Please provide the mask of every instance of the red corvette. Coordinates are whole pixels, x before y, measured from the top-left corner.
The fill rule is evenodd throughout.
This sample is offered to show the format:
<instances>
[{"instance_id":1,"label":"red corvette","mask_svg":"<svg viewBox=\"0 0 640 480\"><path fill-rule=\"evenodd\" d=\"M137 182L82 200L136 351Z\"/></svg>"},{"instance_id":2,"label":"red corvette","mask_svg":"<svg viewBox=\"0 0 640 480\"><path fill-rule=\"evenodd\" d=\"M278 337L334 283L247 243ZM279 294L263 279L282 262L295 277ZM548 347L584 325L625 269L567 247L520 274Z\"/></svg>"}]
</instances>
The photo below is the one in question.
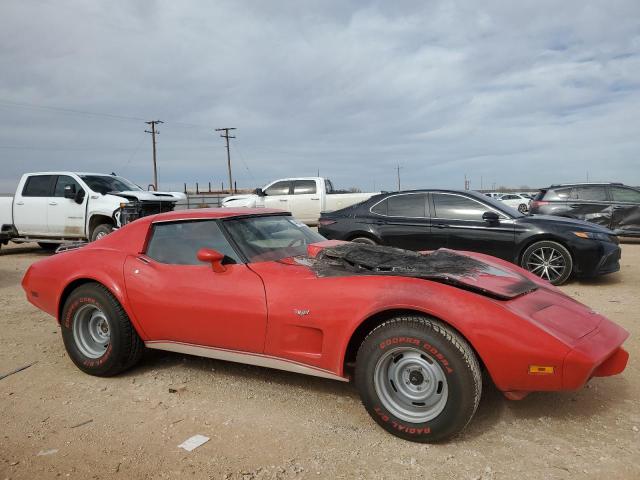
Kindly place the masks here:
<instances>
[{"instance_id":1,"label":"red corvette","mask_svg":"<svg viewBox=\"0 0 640 480\"><path fill-rule=\"evenodd\" d=\"M22 285L30 302L58 319L68 355L81 370L97 376L110 376L136 365L146 347L270 367L344 381L354 379L365 407L379 425L399 437L422 442L442 440L461 431L473 416L481 396L483 368L506 397L519 400L532 391L577 390L591 378L622 373L629 355L621 346L629 333L525 270L506 262L480 254L445 250L417 253L386 247L328 241L283 212L261 209L213 209L180 211L142 218L98 241L36 262L26 272Z\"/></svg>"}]
</instances>

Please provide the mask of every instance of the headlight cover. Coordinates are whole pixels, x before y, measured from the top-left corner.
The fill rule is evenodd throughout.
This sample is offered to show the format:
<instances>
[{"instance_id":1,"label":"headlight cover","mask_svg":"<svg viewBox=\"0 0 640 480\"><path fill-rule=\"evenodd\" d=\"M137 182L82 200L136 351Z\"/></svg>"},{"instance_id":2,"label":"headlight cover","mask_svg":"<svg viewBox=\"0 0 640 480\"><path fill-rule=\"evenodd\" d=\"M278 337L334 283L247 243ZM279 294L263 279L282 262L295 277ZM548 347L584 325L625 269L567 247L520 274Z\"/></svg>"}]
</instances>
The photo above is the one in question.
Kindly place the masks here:
<instances>
[{"instance_id":1,"label":"headlight cover","mask_svg":"<svg viewBox=\"0 0 640 480\"><path fill-rule=\"evenodd\" d=\"M573 234L580 238L598 240L607 242L618 243L618 240L616 236L598 232L594 232L574 231Z\"/></svg>"}]
</instances>

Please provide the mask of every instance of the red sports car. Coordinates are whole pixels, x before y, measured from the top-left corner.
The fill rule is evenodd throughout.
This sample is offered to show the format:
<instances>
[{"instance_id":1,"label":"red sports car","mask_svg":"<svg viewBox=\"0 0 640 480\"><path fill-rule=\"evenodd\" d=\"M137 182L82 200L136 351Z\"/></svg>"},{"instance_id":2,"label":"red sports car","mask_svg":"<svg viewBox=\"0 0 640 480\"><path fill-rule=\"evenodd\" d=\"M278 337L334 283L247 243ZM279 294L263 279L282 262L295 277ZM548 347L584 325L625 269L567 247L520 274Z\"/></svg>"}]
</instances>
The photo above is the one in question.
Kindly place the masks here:
<instances>
[{"instance_id":1,"label":"red sports car","mask_svg":"<svg viewBox=\"0 0 640 480\"><path fill-rule=\"evenodd\" d=\"M473 416L482 393L482 369L509 399L521 399L529 392L579 389L592 377L618 374L625 368L629 354L621 347L628 332L527 271L508 263L482 254L444 250L418 253L386 247L340 242L330 242L283 212L265 209L210 209L173 212L142 218L96 242L36 262L27 270L22 284L30 302L58 319L67 353L80 370L99 376L114 375L136 364L147 347L281 369L343 381L354 379L366 410L383 428L402 438L420 442L439 441L460 432Z\"/></svg>"}]
</instances>

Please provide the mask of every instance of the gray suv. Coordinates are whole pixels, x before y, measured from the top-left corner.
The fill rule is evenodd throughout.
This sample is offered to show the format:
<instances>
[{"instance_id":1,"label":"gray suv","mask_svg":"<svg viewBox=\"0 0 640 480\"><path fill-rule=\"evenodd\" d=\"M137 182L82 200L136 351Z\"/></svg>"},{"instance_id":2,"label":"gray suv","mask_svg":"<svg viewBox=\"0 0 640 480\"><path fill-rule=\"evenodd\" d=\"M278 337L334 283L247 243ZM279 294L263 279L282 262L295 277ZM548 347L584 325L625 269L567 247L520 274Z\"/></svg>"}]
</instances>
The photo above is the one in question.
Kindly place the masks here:
<instances>
[{"instance_id":1,"label":"gray suv","mask_svg":"<svg viewBox=\"0 0 640 480\"><path fill-rule=\"evenodd\" d=\"M530 205L530 214L538 214L553 215L584 220L612 229L616 235L640 237L640 189L623 185L622 183L576 183L554 185L540 190L533 200Z\"/></svg>"}]
</instances>

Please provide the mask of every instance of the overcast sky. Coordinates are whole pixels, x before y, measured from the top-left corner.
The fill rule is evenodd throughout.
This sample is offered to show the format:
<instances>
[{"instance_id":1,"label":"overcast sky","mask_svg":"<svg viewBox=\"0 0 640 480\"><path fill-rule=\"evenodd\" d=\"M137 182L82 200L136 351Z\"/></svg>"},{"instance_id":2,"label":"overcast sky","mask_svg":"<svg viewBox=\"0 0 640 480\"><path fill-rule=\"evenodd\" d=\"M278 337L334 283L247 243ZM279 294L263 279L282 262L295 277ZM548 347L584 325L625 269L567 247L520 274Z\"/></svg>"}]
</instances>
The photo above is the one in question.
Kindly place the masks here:
<instances>
[{"instance_id":1,"label":"overcast sky","mask_svg":"<svg viewBox=\"0 0 640 480\"><path fill-rule=\"evenodd\" d=\"M473 188L497 186L544 186L553 182L599 180L640 185L640 1L405 1L169 1L3 0L0 4L0 192L11 192L22 172L48 170L114 171L146 186L152 179L151 140L143 120L163 120L158 147L160 188L169 189L187 183L226 182L225 142L212 130L217 127L238 127L231 154L238 187L256 187L276 178L319 174L332 178L337 187L357 186L365 190L395 188L395 167L399 163L403 188L462 187L466 173Z\"/></svg>"}]
</instances>

